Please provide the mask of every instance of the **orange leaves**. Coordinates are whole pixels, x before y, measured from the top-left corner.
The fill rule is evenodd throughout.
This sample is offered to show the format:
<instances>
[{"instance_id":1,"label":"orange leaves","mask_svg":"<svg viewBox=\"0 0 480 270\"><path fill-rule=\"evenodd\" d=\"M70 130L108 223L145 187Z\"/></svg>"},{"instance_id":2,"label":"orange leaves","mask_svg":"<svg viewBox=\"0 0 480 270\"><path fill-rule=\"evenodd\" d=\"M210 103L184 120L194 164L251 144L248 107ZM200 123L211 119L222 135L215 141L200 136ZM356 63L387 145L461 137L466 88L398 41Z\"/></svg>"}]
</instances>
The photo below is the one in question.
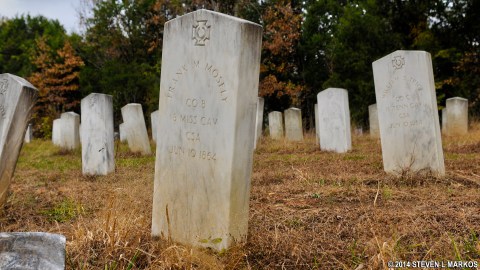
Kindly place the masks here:
<instances>
[{"instance_id":1,"label":"orange leaves","mask_svg":"<svg viewBox=\"0 0 480 270\"><path fill-rule=\"evenodd\" d=\"M260 82L260 87L259 94L262 96L279 96L288 95L294 100L303 89L301 85L294 83L298 72L298 67L295 56L296 48L300 38L301 32L301 15L295 13L290 4L280 1L274 5L267 7L262 17L264 24L264 34L263 51L261 69L262 78Z\"/></svg>"}]
</instances>

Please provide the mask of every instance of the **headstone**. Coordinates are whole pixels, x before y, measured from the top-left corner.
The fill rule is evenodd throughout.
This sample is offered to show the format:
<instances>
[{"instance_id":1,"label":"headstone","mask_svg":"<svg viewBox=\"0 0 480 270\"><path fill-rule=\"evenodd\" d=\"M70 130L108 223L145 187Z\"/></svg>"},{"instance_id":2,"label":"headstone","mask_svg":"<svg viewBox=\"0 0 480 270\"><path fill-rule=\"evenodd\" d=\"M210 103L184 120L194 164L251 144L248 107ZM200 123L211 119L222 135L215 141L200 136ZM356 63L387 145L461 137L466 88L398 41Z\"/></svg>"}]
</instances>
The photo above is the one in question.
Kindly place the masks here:
<instances>
[{"instance_id":1,"label":"headstone","mask_svg":"<svg viewBox=\"0 0 480 270\"><path fill-rule=\"evenodd\" d=\"M0 206L5 203L12 176L13 176L17 160L23 143L27 125L31 115L32 111L38 92L35 87L23 78L6 73L0 75Z\"/></svg>"},{"instance_id":2,"label":"headstone","mask_svg":"<svg viewBox=\"0 0 480 270\"><path fill-rule=\"evenodd\" d=\"M448 127L446 130L446 135L452 136L463 135L468 133L468 100L464 98L458 97L454 97L446 100L446 104L447 118Z\"/></svg>"},{"instance_id":3,"label":"headstone","mask_svg":"<svg viewBox=\"0 0 480 270\"><path fill-rule=\"evenodd\" d=\"M332 151L339 153L344 153L352 149L351 137L350 116L347 90L338 88L329 88L317 94L317 102L319 109L320 146L321 150Z\"/></svg>"},{"instance_id":4,"label":"headstone","mask_svg":"<svg viewBox=\"0 0 480 270\"><path fill-rule=\"evenodd\" d=\"M24 139L24 143L30 143L32 141L33 137L32 124L30 124L32 123L28 124Z\"/></svg>"},{"instance_id":5,"label":"headstone","mask_svg":"<svg viewBox=\"0 0 480 270\"><path fill-rule=\"evenodd\" d=\"M292 107L284 111L285 123L285 135L287 140L292 141L302 141L303 139L303 132L302 121L301 110L297 108Z\"/></svg>"},{"instance_id":6,"label":"headstone","mask_svg":"<svg viewBox=\"0 0 480 270\"><path fill-rule=\"evenodd\" d=\"M374 138L380 138L380 135L378 117L377 104L373 104L368 106L369 118L369 132L371 137Z\"/></svg>"},{"instance_id":7,"label":"headstone","mask_svg":"<svg viewBox=\"0 0 480 270\"><path fill-rule=\"evenodd\" d=\"M114 135L113 112L113 103L112 96L98 93L92 93L81 100L83 141L82 146L82 171L84 175L106 175L115 170L114 151Z\"/></svg>"},{"instance_id":8,"label":"headstone","mask_svg":"<svg viewBox=\"0 0 480 270\"><path fill-rule=\"evenodd\" d=\"M262 135L263 129L262 131L263 123L264 103L264 98L260 97L258 97L256 115L256 121L255 138L254 147L255 149L257 145L259 140Z\"/></svg>"},{"instance_id":9,"label":"headstone","mask_svg":"<svg viewBox=\"0 0 480 270\"><path fill-rule=\"evenodd\" d=\"M374 80L380 130L383 162L385 171L394 174L398 174L428 171L438 175L444 175L445 171L437 106L431 58L429 53L422 51L396 51L372 63L373 64Z\"/></svg>"},{"instance_id":10,"label":"headstone","mask_svg":"<svg viewBox=\"0 0 480 270\"><path fill-rule=\"evenodd\" d=\"M141 104L135 103L130 103L121 108L122 118L123 118L125 134L126 136L130 151L144 155L151 155L151 149L147 131L144 117Z\"/></svg>"},{"instance_id":11,"label":"headstone","mask_svg":"<svg viewBox=\"0 0 480 270\"><path fill-rule=\"evenodd\" d=\"M316 141L317 144L321 143L320 142L320 138L319 125L318 108L318 104L315 104L314 106L315 122Z\"/></svg>"},{"instance_id":12,"label":"headstone","mask_svg":"<svg viewBox=\"0 0 480 270\"><path fill-rule=\"evenodd\" d=\"M362 136L363 134L363 128L361 127L355 127L354 131L356 136Z\"/></svg>"},{"instance_id":13,"label":"headstone","mask_svg":"<svg viewBox=\"0 0 480 270\"><path fill-rule=\"evenodd\" d=\"M159 111L157 110L151 113L151 124L152 136L152 140L155 142L157 142L158 134L158 127L159 115Z\"/></svg>"},{"instance_id":14,"label":"headstone","mask_svg":"<svg viewBox=\"0 0 480 270\"><path fill-rule=\"evenodd\" d=\"M61 128L61 124L62 120L60 119L55 119L54 121L53 119L52 130L52 143L57 146L60 146L60 140L61 134L60 136Z\"/></svg>"},{"instance_id":15,"label":"headstone","mask_svg":"<svg viewBox=\"0 0 480 270\"><path fill-rule=\"evenodd\" d=\"M65 269L65 250L66 240L63 235L39 232L25 232L3 233L0 233L0 269L7 270L21 269L32 270L61 270Z\"/></svg>"},{"instance_id":16,"label":"headstone","mask_svg":"<svg viewBox=\"0 0 480 270\"><path fill-rule=\"evenodd\" d=\"M269 129L270 137L273 139L280 139L284 137L284 133L283 120L282 113L277 111L273 111L268 114L269 125Z\"/></svg>"},{"instance_id":17,"label":"headstone","mask_svg":"<svg viewBox=\"0 0 480 270\"><path fill-rule=\"evenodd\" d=\"M120 141L123 142L127 141L125 125L126 124L123 123L119 124L119 133Z\"/></svg>"},{"instance_id":18,"label":"headstone","mask_svg":"<svg viewBox=\"0 0 480 270\"><path fill-rule=\"evenodd\" d=\"M252 171L256 107L257 102L262 29L259 25L240 19L215 12L204 10L198 10L167 22L164 28L159 109L160 113L159 130L165 130L157 144L152 219L152 235L167 237L174 241L221 250L228 248L232 243L246 240L248 227L250 179Z\"/></svg>"},{"instance_id":19,"label":"headstone","mask_svg":"<svg viewBox=\"0 0 480 270\"><path fill-rule=\"evenodd\" d=\"M79 132L80 116L73 112L66 112L61 114L60 137L60 147L67 150L72 150L78 148L80 145L80 137Z\"/></svg>"},{"instance_id":20,"label":"headstone","mask_svg":"<svg viewBox=\"0 0 480 270\"><path fill-rule=\"evenodd\" d=\"M441 127L442 134L446 135L447 131L447 109L445 108L441 110L442 115L441 120L442 120Z\"/></svg>"}]
</instances>

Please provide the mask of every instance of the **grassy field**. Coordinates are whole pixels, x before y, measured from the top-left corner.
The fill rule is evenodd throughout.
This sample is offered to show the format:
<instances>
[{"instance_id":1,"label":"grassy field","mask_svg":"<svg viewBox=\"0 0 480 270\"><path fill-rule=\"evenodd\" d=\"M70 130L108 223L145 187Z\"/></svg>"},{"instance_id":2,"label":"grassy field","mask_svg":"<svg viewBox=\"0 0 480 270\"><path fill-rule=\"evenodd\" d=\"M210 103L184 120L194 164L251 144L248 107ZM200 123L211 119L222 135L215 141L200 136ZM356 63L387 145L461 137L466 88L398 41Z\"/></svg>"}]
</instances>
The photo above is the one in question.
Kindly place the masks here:
<instances>
[{"instance_id":1,"label":"grassy field","mask_svg":"<svg viewBox=\"0 0 480 270\"><path fill-rule=\"evenodd\" d=\"M398 179L383 173L380 142L365 136L353 136L353 150L344 155L320 151L311 134L302 143L291 143L263 138L255 152L251 194L248 242L219 253L151 239L150 235L154 165L154 156L143 157L129 153L126 145L119 145L116 155L116 173L102 177L83 177L81 171L81 151L62 152L48 141L36 140L23 146L14 177L8 202L0 212L0 231L40 231L64 234L67 238L67 269L335 269L385 269L388 261L405 260L464 260L480 260L480 124L475 124L467 136L443 139L447 175L443 178L405 176Z\"/></svg>"}]
</instances>

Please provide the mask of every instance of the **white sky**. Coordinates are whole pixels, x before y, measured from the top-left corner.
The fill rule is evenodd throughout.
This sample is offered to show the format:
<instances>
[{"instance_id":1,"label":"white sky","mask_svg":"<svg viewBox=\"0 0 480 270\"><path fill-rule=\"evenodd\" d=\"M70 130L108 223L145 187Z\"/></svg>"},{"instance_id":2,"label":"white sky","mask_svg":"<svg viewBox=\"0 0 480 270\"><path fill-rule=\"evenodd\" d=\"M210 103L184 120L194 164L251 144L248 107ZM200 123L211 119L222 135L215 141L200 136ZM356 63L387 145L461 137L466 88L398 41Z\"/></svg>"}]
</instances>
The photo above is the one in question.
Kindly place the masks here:
<instances>
[{"instance_id":1,"label":"white sky","mask_svg":"<svg viewBox=\"0 0 480 270\"><path fill-rule=\"evenodd\" d=\"M80 7L81 0L0 0L0 15L9 18L15 17L15 15L30 14L31 16L42 15L47 18L52 19L57 19L64 27L68 33L79 32L79 21L76 10Z\"/></svg>"}]
</instances>

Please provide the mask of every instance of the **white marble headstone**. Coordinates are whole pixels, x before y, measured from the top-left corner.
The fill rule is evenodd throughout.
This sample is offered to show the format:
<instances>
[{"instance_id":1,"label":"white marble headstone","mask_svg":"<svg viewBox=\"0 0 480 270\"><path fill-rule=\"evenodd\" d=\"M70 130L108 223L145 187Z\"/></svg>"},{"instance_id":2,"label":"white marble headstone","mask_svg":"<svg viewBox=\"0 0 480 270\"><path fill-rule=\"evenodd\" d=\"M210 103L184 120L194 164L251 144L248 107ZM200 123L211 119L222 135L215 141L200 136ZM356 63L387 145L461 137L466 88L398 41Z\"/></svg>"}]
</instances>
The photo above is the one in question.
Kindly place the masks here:
<instances>
[{"instance_id":1,"label":"white marble headstone","mask_svg":"<svg viewBox=\"0 0 480 270\"><path fill-rule=\"evenodd\" d=\"M468 133L468 100L464 98L458 97L454 97L446 100L446 120L448 124L446 131L446 135L452 136L463 135Z\"/></svg>"},{"instance_id":2,"label":"white marble headstone","mask_svg":"<svg viewBox=\"0 0 480 270\"><path fill-rule=\"evenodd\" d=\"M121 142L123 142L127 141L126 134L126 130L125 125L126 124L123 123L119 124L119 137Z\"/></svg>"},{"instance_id":3,"label":"white marble headstone","mask_svg":"<svg viewBox=\"0 0 480 270\"><path fill-rule=\"evenodd\" d=\"M318 104L315 104L314 107L314 111L315 127L316 143L319 144L320 142L320 136L319 125L318 108Z\"/></svg>"},{"instance_id":4,"label":"white marble headstone","mask_svg":"<svg viewBox=\"0 0 480 270\"><path fill-rule=\"evenodd\" d=\"M284 111L285 125L285 136L287 140L292 141L302 141L303 139L303 132L302 121L301 110L297 108L292 107Z\"/></svg>"},{"instance_id":5,"label":"white marble headstone","mask_svg":"<svg viewBox=\"0 0 480 270\"><path fill-rule=\"evenodd\" d=\"M33 107L37 97L38 93L37 89L25 79L11 74L0 74L0 206L5 203L11 180L15 170L17 160L23 143L27 125L31 115Z\"/></svg>"},{"instance_id":6,"label":"white marble headstone","mask_svg":"<svg viewBox=\"0 0 480 270\"><path fill-rule=\"evenodd\" d=\"M262 135L263 129L262 131L263 124L264 104L264 98L260 97L258 97L257 107L256 116L256 121L255 138L254 147L255 149L257 145L259 140Z\"/></svg>"},{"instance_id":7,"label":"white marble headstone","mask_svg":"<svg viewBox=\"0 0 480 270\"><path fill-rule=\"evenodd\" d=\"M114 149L114 135L113 112L113 103L112 96L98 93L92 93L81 100L82 124L82 136L83 140L82 147L82 171L84 175L106 175L115 170Z\"/></svg>"},{"instance_id":8,"label":"white marble headstone","mask_svg":"<svg viewBox=\"0 0 480 270\"><path fill-rule=\"evenodd\" d=\"M198 10L167 22L164 29L159 108L160 115L159 128L162 132L162 139L157 142L152 224L152 235L159 236L196 246L210 247L217 250L227 249L232 243L246 240L248 223L250 180L252 171L256 108L258 92L259 69L262 28L254 23L219 13L205 10Z\"/></svg>"},{"instance_id":9,"label":"white marble headstone","mask_svg":"<svg viewBox=\"0 0 480 270\"><path fill-rule=\"evenodd\" d=\"M65 269L65 253L66 239L64 235L40 232L14 232L10 233L4 232L0 232L0 269L7 270L61 270Z\"/></svg>"},{"instance_id":10,"label":"white marble headstone","mask_svg":"<svg viewBox=\"0 0 480 270\"><path fill-rule=\"evenodd\" d=\"M137 152L143 155L151 155L151 149L147 131L144 117L141 104L135 103L130 103L121 108L121 110L124 126L125 133L130 150L135 153Z\"/></svg>"},{"instance_id":11,"label":"white marble headstone","mask_svg":"<svg viewBox=\"0 0 480 270\"><path fill-rule=\"evenodd\" d=\"M55 145L60 146L60 140L61 134L60 136L61 128L61 124L62 120L60 118L58 119L53 120L52 129L52 143Z\"/></svg>"},{"instance_id":12,"label":"white marble headstone","mask_svg":"<svg viewBox=\"0 0 480 270\"><path fill-rule=\"evenodd\" d=\"M275 111L268 113L269 127L269 133L271 138L276 139L280 139L284 137L283 117L281 112Z\"/></svg>"},{"instance_id":13,"label":"white marble headstone","mask_svg":"<svg viewBox=\"0 0 480 270\"><path fill-rule=\"evenodd\" d=\"M377 104L373 104L368 106L369 118L369 132L371 137L374 138L380 138L380 134L378 118Z\"/></svg>"},{"instance_id":14,"label":"white marble headstone","mask_svg":"<svg viewBox=\"0 0 480 270\"><path fill-rule=\"evenodd\" d=\"M24 139L24 143L30 143L32 141L33 137L33 135L32 124L30 124L32 123L28 124Z\"/></svg>"},{"instance_id":15,"label":"white marble headstone","mask_svg":"<svg viewBox=\"0 0 480 270\"><path fill-rule=\"evenodd\" d=\"M80 137L79 132L80 116L73 112L66 112L61 114L60 137L59 141L60 145L63 149L70 150L77 149L80 145Z\"/></svg>"},{"instance_id":16,"label":"white marble headstone","mask_svg":"<svg viewBox=\"0 0 480 270\"><path fill-rule=\"evenodd\" d=\"M329 88L317 94L317 102L319 109L319 116L320 144L320 149L328 151L333 151L339 153L344 153L352 149L351 136L350 116L347 90L339 88Z\"/></svg>"},{"instance_id":17,"label":"white marble headstone","mask_svg":"<svg viewBox=\"0 0 480 270\"><path fill-rule=\"evenodd\" d=\"M151 113L151 124L152 140L155 142L157 142L158 134L158 127L159 115L159 111L157 110Z\"/></svg>"},{"instance_id":18,"label":"white marble headstone","mask_svg":"<svg viewBox=\"0 0 480 270\"><path fill-rule=\"evenodd\" d=\"M441 115L442 115L441 118L441 130L442 134L445 134L446 136L447 130L447 110L445 107L443 110L442 108Z\"/></svg>"},{"instance_id":19,"label":"white marble headstone","mask_svg":"<svg viewBox=\"0 0 480 270\"><path fill-rule=\"evenodd\" d=\"M384 170L394 174L409 173L427 170L439 175L444 175L445 171L437 106L431 58L429 53L422 51L396 51L372 63L373 69L378 113Z\"/></svg>"}]
</instances>

